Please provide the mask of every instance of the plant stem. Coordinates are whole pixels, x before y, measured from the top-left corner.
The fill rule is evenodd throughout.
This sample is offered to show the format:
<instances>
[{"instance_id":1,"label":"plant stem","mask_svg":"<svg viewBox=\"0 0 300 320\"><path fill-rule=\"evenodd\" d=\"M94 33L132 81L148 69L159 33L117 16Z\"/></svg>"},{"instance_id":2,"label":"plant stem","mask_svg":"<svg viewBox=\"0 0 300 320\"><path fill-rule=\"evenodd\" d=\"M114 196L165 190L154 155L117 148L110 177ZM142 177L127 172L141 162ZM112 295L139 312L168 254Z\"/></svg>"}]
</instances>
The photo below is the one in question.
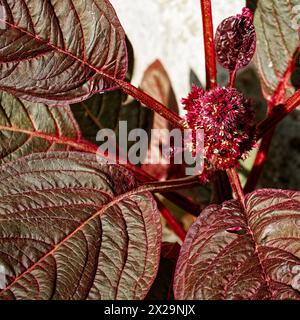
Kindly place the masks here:
<instances>
[{"instance_id":1,"label":"plant stem","mask_svg":"<svg viewBox=\"0 0 300 320\"><path fill-rule=\"evenodd\" d=\"M220 204L224 202L225 201L232 199L232 195L231 186L227 175L225 171L216 171L213 182L213 191L211 201L213 203Z\"/></svg>"},{"instance_id":2,"label":"plant stem","mask_svg":"<svg viewBox=\"0 0 300 320\"><path fill-rule=\"evenodd\" d=\"M184 241L186 234L185 230L181 227L181 226L175 219L168 210L158 198L158 197L155 196L155 197L158 207L159 210L166 221L167 223L177 236L183 241Z\"/></svg>"},{"instance_id":3,"label":"plant stem","mask_svg":"<svg viewBox=\"0 0 300 320\"><path fill-rule=\"evenodd\" d=\"M275 125L270 131L265 134L262 138L258 152L251 171L249 175L245 186L244 190L245 194L254 190L259 179L263 171L264 165L267 160L270 147L271 143L275 130ZM284 102L286 93L286 88L293 72L295 68L295 62L298 51L298 49L290 60L286 69L283 75L279 80L277 87L271 99L268 104L268 117L271 117L274 109L277 105Z\"/></svg>"},{"instance_id":4,"label":"plant stem","mask_svg":"<svg viewBox=\"0 0 300 320\"><path fill-rule=\"evenodd\" d=\"M245 204L245 200L243 191L239 177L237 172L236 169L232 168L226 170L231 186L233 191L240 203L244 210L246 209Z\"/></svg>"},{"instance_id":5,"label":"plant stem","mask_svg":"<svg viewBox=\"0 0 300 320\"><path fill-rule=\"evenodd\" d=\"M190 177L182 178L178 179L170 180L162 182L152 182L142 185L138 189L142 191L146 191L154 193L158 192L162 193L173 189L178 190L179 187L183 189L187 187L195 186L195 185L199 184L199 180L197 176L192 176ZM162 215L166 220L168 224L183 242L185 238L186 233L174 218L157 197L155 197L157 201L158 207Z\"/></svg>"},{"instance_id":6,"label":"plant stem","mask_svg":"<svg viewBox=\"0 0 300 320\"><path fill-rule=\"evenodd\" d=\"M50 142L59 144L66 145L76 150L103 156L105 158L109 159L108 155L104 154L98 146L91 143L87 141L80 139L81 140L58 136L52 135L37 131L32 131L13 127L5 126L0 125L0 130L3 131L18 132L33 137L37 137L45 140ZM191 202L190 200L178 193L173 191L174 192L168 192L164 194L167 199L175 203L179 207L184 209L189 212L194 216L198 216L201 210L199 206ZM155 178L150 175L139 167L133 165L129 164L119 164L125 167L141 182L150 182L155 181Z\"/></svg>"},{"instance_id":7,"label":"plant stem","mask_svg":"<svg viewBox=\"0 0 300 320\"><path fill-rule=\"evenodd\" d=\"M157 192L161 193L168 192L174 190L184 189L189 187L193 187L194 186L199 185L199 180L198 176L190 176L188 177L187 177L176 179L159 182L160 181L155 181L144 184L147 188L151 188L151 192Z\"/></svg>"},{"instance_id":8,"label":"plant stem","mask_svg":"<svg viewBox=\"0 0 300 320\"><path fill-rule=\"evenodd\" d=\"M275 129L270 130L272 131L267 132L267 133L262 139L251 171L247 179L247 181L244 188L244 193L246 194L252 192L255 188L258 182L262 172L267 159L267 157L271 144L272 139L275 131Z\"/></svg>"},{"instance_id":9,"label":"plant stem","mask_svg":"<svg viewBox=\"0 0 300 320\"><path fill-rule=\"evenodd\" d=\"M179 128L183 130L189 128L185 120L168 108L161 103L144 92L131 84L125 81L121 80L114 80L120 87L124 92L130 95L139 101L150 109L156 112L161 116L170 122L174 127Z\"/></svg>"},{"instance_id":10,"label":"plant stem","mask_svg":"<svg viewBox=\"0 0 300 320\"><path fill-rule=\"evenodd\" d=\"M230 71L229 76L230 76L229 87L232 88L234 87L235 79L236 79L236 75L237 73L235 69L234 71Z\"/></svg>"},{"instance_id":11,"label":"plant stem","mask_svg":"<svg viewBox=\"0 0 300 320\"><path fill-rule=\"evenodd\" d=\"M257 127L257 140L259 140L271 130L283 119L291 112L300 104L300 89L288 99L285 104L282 104L277 106L273 109L273 113L259 124Z\"/></svg>"},{"instance_id":12,"label":"plant stem","mask_svg":"<svg viewBox=\"0 0 300 320\"><path fill-rule=\"evenodd\" d=\"M167 199L172 202L180 208L191 214L196 217L198 217L200 214L203 208L198 204L191 202L191 200L179 193L175 191L171 192L167 192L162 195Z\"/></svg>"},{"instance_id":13,"label":"plant stem","mask_svg":"<svg viewBox=\"0 0 300 320\"><path fill-rule=\"evenodd\" d=\"M206 89L209 90L214 89L217 85L216 55L215 48L214 38L213 21L211 4L211 0L200 0L203 28L204 41L205 53L206 75ZM222 178L222 174L217 174L214 183L214 188L215 194L219 200L227 198L227 190L226 186L228 181L227 177ZM225 189L219 187L222 185Z\"/></svg>"},{"instance_id":14,"label":"plant stem","mask_svg":"<svg viewBox=\"0 0 300 320\"><path fill-rule=\"evenodd\" d=\"M208 90L215 88L217 83L216 80L217 76L216 65L216 59L214 39L213 24L211 5L211 0L200 0L201 5L201 9L203 28L204 41L205 51L206 75L206 86Z\"/></svg>"}]
</instances>

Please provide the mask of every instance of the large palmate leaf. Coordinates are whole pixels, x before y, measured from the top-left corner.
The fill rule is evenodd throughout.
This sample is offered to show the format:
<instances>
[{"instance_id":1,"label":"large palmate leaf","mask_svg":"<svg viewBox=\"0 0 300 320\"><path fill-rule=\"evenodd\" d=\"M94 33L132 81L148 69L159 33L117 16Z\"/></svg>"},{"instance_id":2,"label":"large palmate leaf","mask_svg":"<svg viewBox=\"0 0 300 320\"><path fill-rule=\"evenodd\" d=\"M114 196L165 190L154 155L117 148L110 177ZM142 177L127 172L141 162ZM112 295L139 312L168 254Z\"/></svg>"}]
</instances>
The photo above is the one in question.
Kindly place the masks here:
<instances>
[{"instance_id":1,"label":"large palmate leaf","mask_svg":"<svg viewBox=\"0 0 300 320\"><path fill-rule=\"evenodd\" d=\"M64 143L68 139L76 141L79 139L80 135L77 125L69 106L54 107L38 103L34 103L19 99L5 92L0 92L0 164L28 155L34 152L39 152L59 150L69 150L71 146ZM61 143L57 142L61 139Z\"/></svg>"},{"instance_id":2,"label":"large palmate leaf","mask_svg":"<svg viewBox=\"0 0 300 320\"><path fill-rule=\"evenodd\" d=\"M267 1L258 1L254 20L257 36L257 46L256 63L261 79L263 91L266 98L270 100L275 91L280 95L279 100L275 102L280 104L288 96L292 93L292 88L285 85L289 82L292 70L291 68L293 61L293 56L299 44L299 40L298 29L295 25L296 13L295 9L299 2L298 0L271 0ZM281 83L282 88L278 87Z\"/></svg>"},{"instance_id":3,"label":"large palmate leaf","mask_svg":"<svg viewBox=\"0 0 300 320\"><path fill-rule=\"evenodd\" d=\"M114 10L107 0L70 0L66 1L52 0L37 1L33 0L1 0L2 9L3 13L0 18L1 25L0 32L0 89L10 92L20 97L46 103L65 102L76 102L88 97L96 92L114 89L115 85L113 79L123 79L127 71L127 57L125 35Z\"/></svg>"},{"instance_id":4,"label":"large palmate leaf","mask_svg":"<svg viewBox=\"0 0 300 320\"><path fill-rule=\"evenodd\" d=\"M300 192L281 190L266 189L257 191L246 196L246 212L242 211L236 199L226 202L219 206L213 205L204 210L189 231L181 250L176 269L174 288L176 299L300 299Z\"/></svg>"},{"instance_id":5,"label":"large palmate leaf","mask_svg":"<svg viewBox=\"0 0 300 320\"><path fill-rule=\"evenodd\" d=\"M142 299L147 293L156 275L160 252L161 231L159 215L155 202L150 193L136 193L132 191L136 186L135 179L122 167L97 162L95 156L83 153L53 152L52 153L36 154L5 165L0 168L0 262L2 277L0 298L7 299Z\"/></svg>"}]
</instances>

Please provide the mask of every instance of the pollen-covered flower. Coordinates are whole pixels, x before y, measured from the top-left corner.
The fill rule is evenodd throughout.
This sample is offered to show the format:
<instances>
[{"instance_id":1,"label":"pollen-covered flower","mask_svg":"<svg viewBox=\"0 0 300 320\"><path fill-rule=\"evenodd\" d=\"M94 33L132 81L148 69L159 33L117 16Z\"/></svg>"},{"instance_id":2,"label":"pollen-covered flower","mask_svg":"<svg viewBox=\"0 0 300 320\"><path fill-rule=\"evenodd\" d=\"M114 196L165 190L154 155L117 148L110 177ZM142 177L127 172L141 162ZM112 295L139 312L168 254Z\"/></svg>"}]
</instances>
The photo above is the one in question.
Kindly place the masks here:
<instances>
[{"instance_id":1,"label":"pollen-covered flower","mask_svg":"<svg viewBox=\"0 0 300 320\"><path fill-rule=\"evenodd\" d=\"M204 143L206 162L209 169L227 169L238 165L238 160L244 158L247 153L254 145L254 131L253 127L254 117L254 112L250 103L240 92L233 88L217 88L210 91L206 91L194 85L187 99L181 100L187 112L186 119L191 128L204 130Z\"/></svg>"}]
</instances>

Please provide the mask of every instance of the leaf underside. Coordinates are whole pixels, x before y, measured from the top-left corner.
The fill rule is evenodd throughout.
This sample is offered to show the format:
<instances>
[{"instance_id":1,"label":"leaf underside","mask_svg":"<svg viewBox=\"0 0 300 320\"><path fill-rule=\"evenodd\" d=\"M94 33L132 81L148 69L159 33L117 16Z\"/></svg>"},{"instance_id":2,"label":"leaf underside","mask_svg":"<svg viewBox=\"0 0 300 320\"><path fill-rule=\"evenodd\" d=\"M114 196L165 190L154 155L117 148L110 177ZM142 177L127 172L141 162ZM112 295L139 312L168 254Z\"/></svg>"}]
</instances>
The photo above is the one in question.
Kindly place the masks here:
<instances>
[{"instance_id":1,"label":"leaf underside","mask_svg":"<svg viewBox=\"0 0 300 320\"><path fill-rule=\"evenodd\" d=\"M213 205L204 210L189 231L181 250L176 269L174 288L175 298L182 299L300 299L300 192L268 189L262 189L254 192L246 196L246 213L242 212L237 201L233 200L226 202L219 206Z\"/></svg>"},{"instance_id":2,"label":"leaf underside","mask_svg":"<svg viewBox=\"0 0 300 320\"><path fill-rule=\"evenodd\" d=\"M281 82L289 84L290 74L291 70L289 70L294 58L293 57L299 44L299 37L297 28L294 25L296 16L292 9L299 4L299 0L292 0L288 1L282 0L270 0L268 1L258 1L257 7L254 20L257 36L257 49L255 58L255 62L261 79L262 87L266 99L270 100L272 96ZM291 85L285 85L281 100L276 103L282 103L286 98L292 94L294 90Z\"/></svg>"},{"instance_id":3,"label":"leaf underside","mask_svg":"<svg viewBox=\"0 0 300 320\"><path fill-rule=\"evenodd\" d=\"M135 179L122 168L115 165L110 166L97 162L94 155L72 152L50 152L46 154L36 154L5 165L1 167L0 181L0 266L5 275L5 284L0 291L0 299L142 299L147 293L156 275L160 252L161 233L159 215L155 202L149 193L135 194L128 192L136 187Z\"/></svg>"},{"instance_id":4,"label":"leaf underside","mask_svg":"<svg viewBox=\"0 0 300 320\"><path fill-rule=\"evenodd\" d=\"M33 0L1 0L4 12L0 19L1 26L0 31L0 89L29 100L51 104L66 103L74 103L87 98L97 92L115 89L114 79L123 79L127 71L127 53L125 39L125 35L114 10L107 0L70 0L66 1L54 0L37 1Z\"/></svg>"}]
</instances>

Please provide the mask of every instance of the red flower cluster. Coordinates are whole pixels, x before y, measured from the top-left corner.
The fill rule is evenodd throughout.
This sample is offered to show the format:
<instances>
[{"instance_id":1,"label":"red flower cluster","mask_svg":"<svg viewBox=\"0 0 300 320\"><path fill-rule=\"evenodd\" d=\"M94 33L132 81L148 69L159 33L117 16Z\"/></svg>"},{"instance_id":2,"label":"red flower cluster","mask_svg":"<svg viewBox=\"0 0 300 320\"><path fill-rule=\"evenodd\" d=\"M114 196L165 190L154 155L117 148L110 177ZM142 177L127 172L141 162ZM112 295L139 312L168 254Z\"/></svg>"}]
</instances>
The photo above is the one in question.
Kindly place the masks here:
<instances>
[{"instance_id":1,"label":"red flower cluster","mask_svg":"<svg viewBox=\"0 0 300 320\"><path fill-rule=\"evenodd\" d=\"M186 119L190 127L194 129L203 129L205 135L204 140L206 167L206 171L213 169L219 169L224 170L229 168L238 166L238 160L244 158L249 150L254 146L254 131L253 127L254 119L254 112L250 103L240 92L233 88L217 88L210 91L204 91L201 87L193 86L192 90L187 99L181 100L187 112Z\"/></svg>"}]
</instances>

